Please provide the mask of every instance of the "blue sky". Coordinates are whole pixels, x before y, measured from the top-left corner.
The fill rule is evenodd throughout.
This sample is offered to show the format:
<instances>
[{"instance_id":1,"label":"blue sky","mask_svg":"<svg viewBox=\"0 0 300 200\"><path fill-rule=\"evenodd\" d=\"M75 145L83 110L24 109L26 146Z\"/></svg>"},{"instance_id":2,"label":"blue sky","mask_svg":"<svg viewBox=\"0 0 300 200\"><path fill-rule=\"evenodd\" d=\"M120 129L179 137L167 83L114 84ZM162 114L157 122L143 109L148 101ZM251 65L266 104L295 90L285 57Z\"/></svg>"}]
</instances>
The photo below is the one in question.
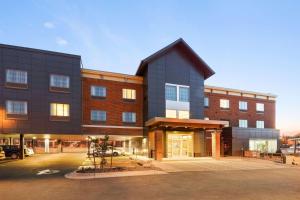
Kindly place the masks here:
<instances>
[{"instance_id":1,"label":"blue sky","mask_svg":"<svg viewBox=\"0 0 300 200\"><path fill-rule=\"evenodd\" d=\"M181 37L216 71L215 75L206 81L205 84L264 92L270 92L278 95L277 104L277 128L282 129L282 133L300 131L300 120L299 116L300 108L300 65L300 1L253 0L249 1L216 1L210 0L204 1L178 1L174 0L154 1L122 0L108 1L74 1L36 1L15 1L0 1L0 43L31 47L82 55L84 67L88 68L134 74L140 61L147 56Z\"/></svg>"}]
</instances>

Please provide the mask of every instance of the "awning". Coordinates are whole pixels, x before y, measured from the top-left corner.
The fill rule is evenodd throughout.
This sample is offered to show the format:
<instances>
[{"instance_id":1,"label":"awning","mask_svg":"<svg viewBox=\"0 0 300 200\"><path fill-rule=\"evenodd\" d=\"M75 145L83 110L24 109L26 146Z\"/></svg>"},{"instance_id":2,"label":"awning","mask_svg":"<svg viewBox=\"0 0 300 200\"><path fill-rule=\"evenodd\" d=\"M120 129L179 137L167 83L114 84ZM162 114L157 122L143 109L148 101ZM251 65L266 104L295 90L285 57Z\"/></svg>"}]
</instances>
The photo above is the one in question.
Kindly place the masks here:
<instances>
[{"instance_id":1,"label":"awning","mask_svg":"<svg viewBox=\"0 0 300 200\"><path fill-rule=\"evenodd\" d=\"M146 122L145 125L146 126L150 128L159 127L171 127L194 128L213 129L221 129L229 125L227 121L211 120L191 119L184 119L156 117L154 117Z\"/></svg>"}]
</instances>

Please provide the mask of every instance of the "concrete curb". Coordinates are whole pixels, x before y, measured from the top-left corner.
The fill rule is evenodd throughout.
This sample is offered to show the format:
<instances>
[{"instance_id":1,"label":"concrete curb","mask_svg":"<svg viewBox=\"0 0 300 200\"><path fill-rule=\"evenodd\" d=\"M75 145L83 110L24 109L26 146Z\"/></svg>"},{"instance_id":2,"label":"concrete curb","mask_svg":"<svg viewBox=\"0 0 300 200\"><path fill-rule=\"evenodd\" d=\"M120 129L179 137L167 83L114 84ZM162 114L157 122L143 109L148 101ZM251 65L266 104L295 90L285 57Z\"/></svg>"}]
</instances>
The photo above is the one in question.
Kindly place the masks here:
<instances>
[{"instance_id":1,"label":"concrete curb","mask_svg":"<svg viewBox=\"0 0 300 200\"><path fill-rule=\"evenodd\" d=\"M104 178L123 177L136 176L155 175L159 175L168 174L167 172L155 170L146 170L142 171L134 171L116 172L97 173L80 173L72 172L65 175L65 178L72 179L79 179L77 180L88 179Z\"/></svg>"}]
</instances>

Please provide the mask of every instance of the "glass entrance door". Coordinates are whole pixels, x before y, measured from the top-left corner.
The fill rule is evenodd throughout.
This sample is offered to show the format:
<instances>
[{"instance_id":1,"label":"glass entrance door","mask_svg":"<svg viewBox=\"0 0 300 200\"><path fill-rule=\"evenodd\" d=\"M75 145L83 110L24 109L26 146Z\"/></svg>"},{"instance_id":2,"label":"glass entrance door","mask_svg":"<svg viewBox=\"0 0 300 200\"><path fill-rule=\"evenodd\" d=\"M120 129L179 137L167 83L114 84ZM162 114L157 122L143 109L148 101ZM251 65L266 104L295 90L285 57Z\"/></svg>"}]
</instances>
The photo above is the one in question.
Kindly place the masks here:
<instances>
[{"instance_id":1,"label":"glass entrance door","mask_svg":"<svg viewBox=\"0 0 300 200\"><path fill-rule=\"evenodd\" d=\"M181 133L175 132L177 133L171 132L167 132L168 150L168 156L169 158L184 157L193 157L193 133L185 133L179 132Z\"/></svg>"}]
</instances>

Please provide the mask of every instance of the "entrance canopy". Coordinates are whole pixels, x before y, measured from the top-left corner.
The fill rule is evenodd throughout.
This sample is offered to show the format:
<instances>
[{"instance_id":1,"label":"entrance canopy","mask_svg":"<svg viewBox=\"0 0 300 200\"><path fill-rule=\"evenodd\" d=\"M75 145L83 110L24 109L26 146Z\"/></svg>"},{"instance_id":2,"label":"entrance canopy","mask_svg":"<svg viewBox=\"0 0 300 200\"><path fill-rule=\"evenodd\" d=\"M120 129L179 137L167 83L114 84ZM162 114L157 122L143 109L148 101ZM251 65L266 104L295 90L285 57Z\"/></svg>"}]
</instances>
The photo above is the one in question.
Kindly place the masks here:
<instances>
[{"instance_id":1,"label":"entrance canopy","mask_svg":"<svg viewBox=\"0 0 300 200\"><path fill-rule=\"evenodd\" d=\"M208 129L221 129L228 125L228 121L210 120L190 119L182 119L168 118L158 117L154 117L146 122L145 125L151 129L154 128L164 127L177 128L189 128L193 129L197 128Z\"/></svg>"}]
</instances>

